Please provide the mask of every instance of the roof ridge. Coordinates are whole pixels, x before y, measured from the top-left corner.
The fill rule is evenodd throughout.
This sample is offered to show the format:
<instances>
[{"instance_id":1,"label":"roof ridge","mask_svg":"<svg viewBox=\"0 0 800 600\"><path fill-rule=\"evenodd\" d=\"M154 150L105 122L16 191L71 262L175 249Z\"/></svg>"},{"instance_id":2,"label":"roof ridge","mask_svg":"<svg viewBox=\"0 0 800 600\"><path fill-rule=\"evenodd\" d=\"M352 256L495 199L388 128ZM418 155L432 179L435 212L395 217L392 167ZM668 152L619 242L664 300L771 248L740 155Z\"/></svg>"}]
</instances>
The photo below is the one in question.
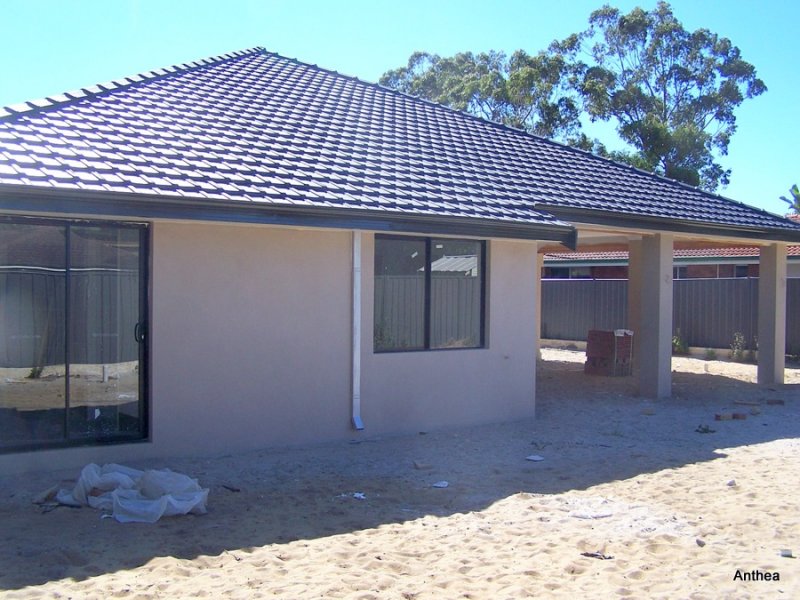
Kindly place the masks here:
<instances>
[{"instance_id":1,"label":"roof ridge","mask_svg":"<svg viewBox=\"0 0 800 600\"><path fill-rule=\"evenodd\" d=\"M249 48L184 63L159 68L73 90L0 108L0 120L12 119L49 109L63 106L88 97L98 97L113 92L129 88L136 85L170 77L219 64L231 60L260 53L267 53L261 45Z\"/></svg>"}]
</instances>

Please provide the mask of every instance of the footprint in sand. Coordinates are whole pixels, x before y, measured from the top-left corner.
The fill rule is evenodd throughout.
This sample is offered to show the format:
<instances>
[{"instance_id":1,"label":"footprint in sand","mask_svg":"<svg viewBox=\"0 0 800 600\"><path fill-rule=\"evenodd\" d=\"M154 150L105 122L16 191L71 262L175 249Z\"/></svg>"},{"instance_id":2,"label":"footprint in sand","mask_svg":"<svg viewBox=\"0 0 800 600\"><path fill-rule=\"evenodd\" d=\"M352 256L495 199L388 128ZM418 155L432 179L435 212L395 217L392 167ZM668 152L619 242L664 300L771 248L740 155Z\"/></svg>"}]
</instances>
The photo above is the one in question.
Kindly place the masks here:
<instances>
[{"instance_id":1,"label":"footprint in sand","mask_svg":"<svg viewBox=\"0 0 800 600\"><path fill-rule=\"evenodd\" d=\"M578 575L582 574L586 571L586 567L582 565L575 563L570 563L566 568L567 573L574 575Z\"/></svg>"}]
</instances>

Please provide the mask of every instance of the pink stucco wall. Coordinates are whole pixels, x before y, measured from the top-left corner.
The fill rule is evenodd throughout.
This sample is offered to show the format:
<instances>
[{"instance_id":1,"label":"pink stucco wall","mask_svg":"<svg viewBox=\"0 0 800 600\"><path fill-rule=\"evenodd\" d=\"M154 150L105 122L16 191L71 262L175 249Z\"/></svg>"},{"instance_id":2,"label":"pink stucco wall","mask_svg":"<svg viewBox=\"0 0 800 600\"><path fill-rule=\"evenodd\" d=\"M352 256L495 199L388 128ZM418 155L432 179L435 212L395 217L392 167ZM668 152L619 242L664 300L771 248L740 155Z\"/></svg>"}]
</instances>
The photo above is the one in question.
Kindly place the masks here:
<instances>
[{"instance_id":1,"label":"pink stucco wall","mask_svg":"<svg viewBox=\"0 0 800 600\"><path fill-rule=\"evenodd\" d=\"M362 413L365 425L371 431L382 433L410 432L485 422L495 422L533 416L535 404L535 309L534 280L536 268L536 244L495 240L488 245L487 326L488 348L376 354L372 352L373 312L373 237L365 236L363 252L363 295L365 299L362 324L364 335L362 358Z\"/></svg>"},{"instance_id":2,"label":"pink stucco wall","mask_svg":"<svg viewBox=\"0 0 800 600\"><path fill-rule=\"evenodd\" d=\"M151 377L151 440L141 443L0 455L0 473L77 466L90 462L123 462L150 457L219 454L247 449L424 430L533 416L535 384L535 243L492 240L488 245L487 349L378 354L372 352L373 235L363 233L362 409L365 431L358 434L350 428L352 235L349 231L285 229L263 226L159 222L152 226Z\"/></svg>"}]
</instances>

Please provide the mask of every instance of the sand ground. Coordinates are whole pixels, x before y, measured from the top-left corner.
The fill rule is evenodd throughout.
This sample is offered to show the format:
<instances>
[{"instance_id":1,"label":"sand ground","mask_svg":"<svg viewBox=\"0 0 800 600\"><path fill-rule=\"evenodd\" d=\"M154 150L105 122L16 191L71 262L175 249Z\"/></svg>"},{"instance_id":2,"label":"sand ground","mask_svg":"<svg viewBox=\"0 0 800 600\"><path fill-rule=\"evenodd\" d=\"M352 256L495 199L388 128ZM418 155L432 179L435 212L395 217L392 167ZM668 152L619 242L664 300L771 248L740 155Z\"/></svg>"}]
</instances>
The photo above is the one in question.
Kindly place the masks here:
<instances>
[{"instance_id":1,"label":"sand ground","mask_svg":"<svg viewBox=\"0 0 800 600\"><path fill-rule=\"evenodd\" d=\"M275 449L224 457L140 463L135 467L167 467L189 474L211 489L208 515L165 519L155 525L119 524L90 509L59 508L44 512L30 498L55 483L77 477L77 472L54 472L0 479L0 566L0 596L11 598L476 598L800 598L800 560L779 556L785 548L800 556L800 369L787 369L787 386L757 387L754 366L686 358L674 359L674 399L652 403L635 396L631 378L585 377L581 371L582 352L543 350L536 420L380 439L365 438L298 449ZM779 581L734 581L736 570L779 573ZM746 413L746 420L714 421L719 412ZM607 559L582 556L583 552L603 554ZM535 463L525 458L534 453L544 459ZM431 487L437 481L448 481L447 488ZM697 432L703 424L715 432Z\"/></svg>"}]
</instances>

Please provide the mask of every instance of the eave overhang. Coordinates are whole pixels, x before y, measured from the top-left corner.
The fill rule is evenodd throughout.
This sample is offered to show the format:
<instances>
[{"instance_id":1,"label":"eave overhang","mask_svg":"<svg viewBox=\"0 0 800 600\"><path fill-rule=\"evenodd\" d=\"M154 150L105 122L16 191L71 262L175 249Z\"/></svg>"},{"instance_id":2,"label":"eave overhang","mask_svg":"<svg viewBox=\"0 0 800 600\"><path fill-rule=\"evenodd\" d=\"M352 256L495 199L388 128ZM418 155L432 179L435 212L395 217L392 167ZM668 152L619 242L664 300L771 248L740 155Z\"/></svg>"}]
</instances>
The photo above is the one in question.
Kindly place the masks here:
<instances>
[{"instance_id":1,"label":"eave overhang","mask_svg":"<svg viewBox=\"0 0 800 600\"><path fill-rule=\"evenodd\" d=\"M397 211L268 203L255 200L230 200L72 189L0 184L0 211L11 211L18 214L134 219L161 219L278 225L282 226L369 230L387 232L437 234L489 238L504 238L558 242L571 249L576 248L577 232L573 226L557 221L550 223L529 223L518 221L423 213L419 214Z\"/></svg>"}]
</instances>

